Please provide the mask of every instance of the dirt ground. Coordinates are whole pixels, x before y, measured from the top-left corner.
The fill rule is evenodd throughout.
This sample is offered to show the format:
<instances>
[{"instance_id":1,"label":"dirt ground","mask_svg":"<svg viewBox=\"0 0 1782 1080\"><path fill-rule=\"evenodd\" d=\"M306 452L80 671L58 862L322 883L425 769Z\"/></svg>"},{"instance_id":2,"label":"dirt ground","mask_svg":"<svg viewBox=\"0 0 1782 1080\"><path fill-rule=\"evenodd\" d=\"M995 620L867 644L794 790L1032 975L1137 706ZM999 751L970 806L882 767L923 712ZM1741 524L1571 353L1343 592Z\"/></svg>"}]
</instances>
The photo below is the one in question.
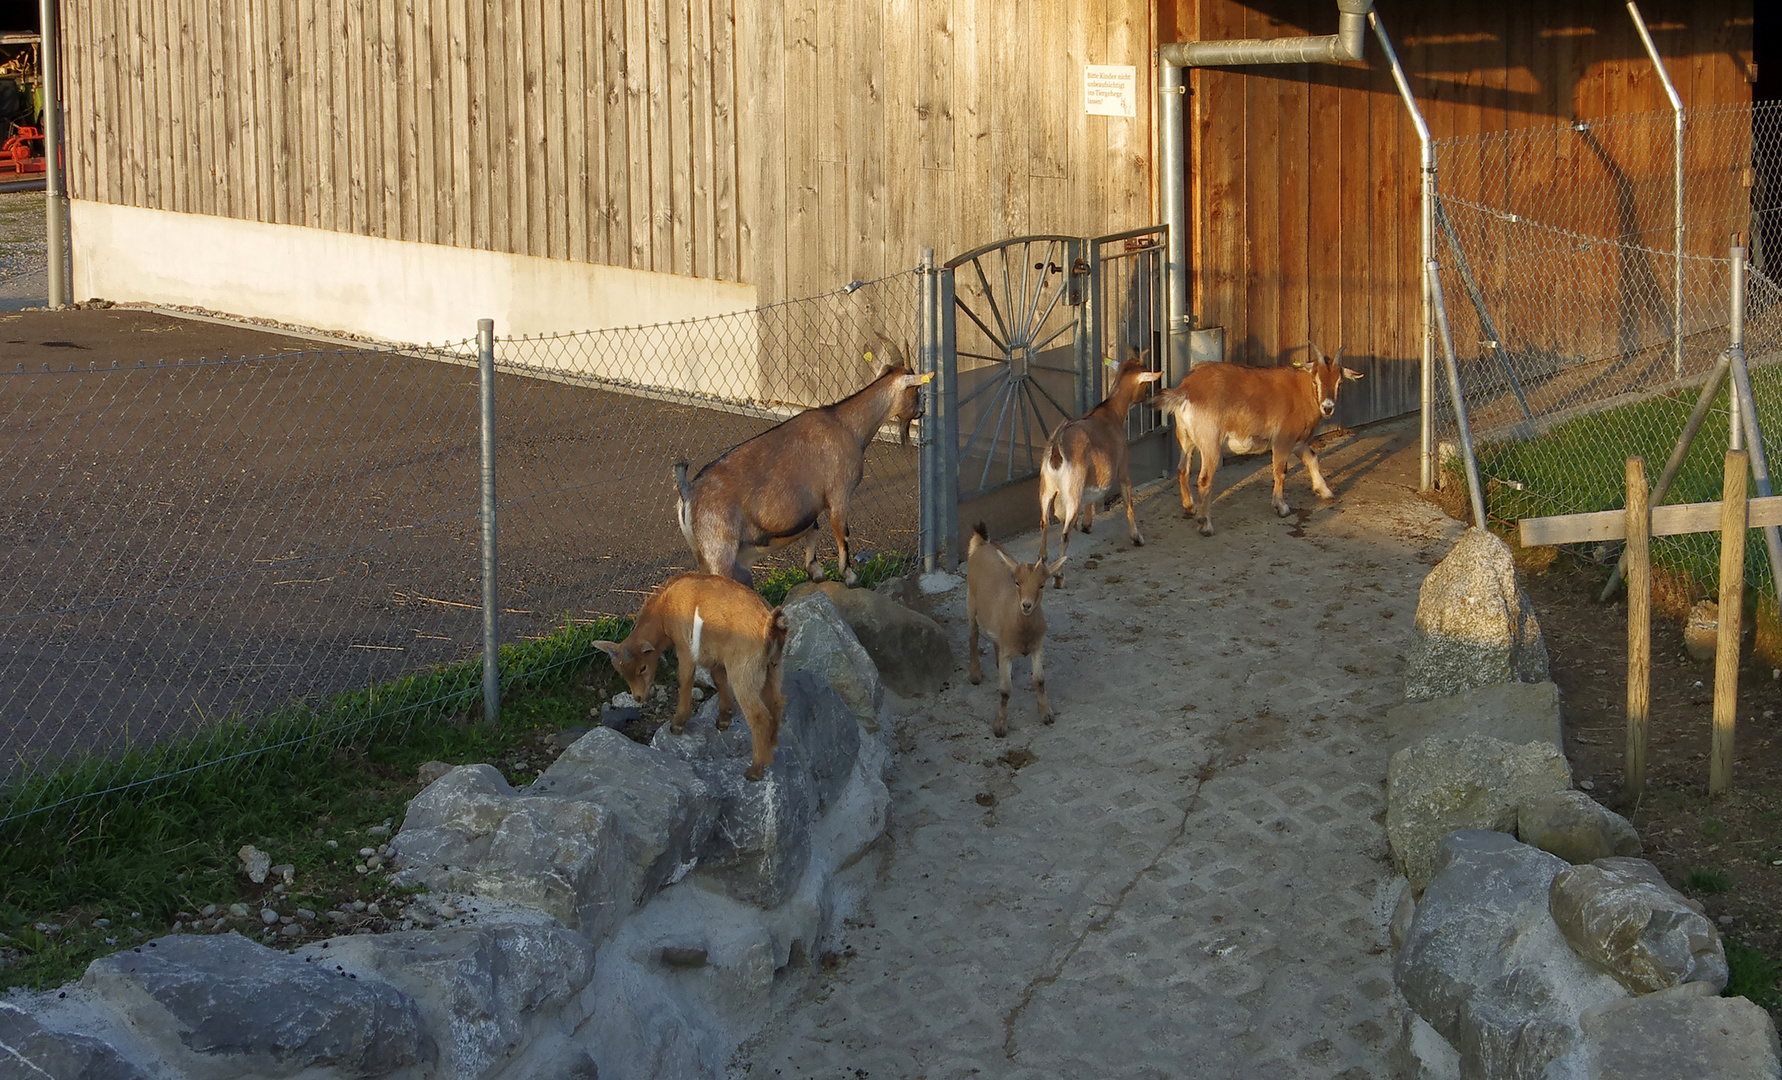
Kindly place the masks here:
<instances>
[{"instance_id":1,"label":"dirt ground","mask_svg":"<svg viewBox=\"0 0 1782 1080\"><path fill-rule=\"evenodd\" d=\"M1627 664L1625 591L1609 604L1597 603L1607 570L1562 555L1542 572L1525 571L1524 579L1548 646L1554 679L1561 690L1567 751L1577 780L1593 783L1595 797L1631 818L1645 843L1645 853L1675 886L1702 902L1725 934L1775 959L1782 958L1782 738L1782 683L1771 666L1752 655L1750 633L1745 638L1740 670L1732 792L1714 799L1706 794L1715 662L1694 660L1684 649L1680 623L1657 615L1653 622L1647 792L1637 803L1623 789ZM1773 997L1772 1013L1782 1013Z\"/></svg>"},{"instance_id":2,"label":"dirt ground","mask_svg":"<svg viewBox=\"0 0 1782 1080\"><path fill-rule=\"evenodd\" d=\"M9 763L162 738L199 721L323 696L474 654L480 649L479 435L473 367L122 307L0 313L0 651L0 760ZM496 378L502 640L548 633L568 620L633 612L649 588L691 563L675 521L670 465L682 458L697 466L771 425L770 419L501 373ZM912 548L915 528L915 448L875 443L850 524L855 552Z\"/></svg>"}]
</instances>

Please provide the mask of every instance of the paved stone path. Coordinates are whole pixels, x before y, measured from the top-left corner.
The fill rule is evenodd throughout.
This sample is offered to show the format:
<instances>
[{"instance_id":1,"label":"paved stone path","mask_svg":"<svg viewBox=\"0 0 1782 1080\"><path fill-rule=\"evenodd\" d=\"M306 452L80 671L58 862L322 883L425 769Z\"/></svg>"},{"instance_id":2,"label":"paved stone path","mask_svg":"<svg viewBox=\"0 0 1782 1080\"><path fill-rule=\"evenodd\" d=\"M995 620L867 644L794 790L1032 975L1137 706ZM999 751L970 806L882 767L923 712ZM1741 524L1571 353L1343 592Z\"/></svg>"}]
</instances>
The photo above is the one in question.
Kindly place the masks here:
<instances>
[{"instance_id":1,"label":"paved stone path","mask_svg":"<svg viewBox=\"0 0 1782 1080\"><path fill-rule=\"evenodd\" d=\"M994 667L976 688L964 676L963 588L935 610L954 635L961 669L954 683L903 721L888 835L852 871L862 891L834 969L819 972L808 994L736 1055L732 1077L942 1078L1381 1077L1400 1022L1384 928L1396 893L1382 822L1386 752L1380 718L1400 697L1420 580L1461 529L1415 495L1415 426L1401 421L1346 438L1320 457L1341 501L1319 508L1297 463L1288 480L1288 501L1312 512L1281 520L1269 508L1266 457L1222 470L1212 539L1181 517L1173 483L1138 502L1147 546L1128 549L1123 514L1102 518L1093 537L1075 539L1064 591L1047 591L1047 677L1058 723L1038 725L1025 661L1017 661L1009 738L993 739ZM1009 546L1030 558L1038 539L1030 533Z\"/></svg>"}]
</instances>

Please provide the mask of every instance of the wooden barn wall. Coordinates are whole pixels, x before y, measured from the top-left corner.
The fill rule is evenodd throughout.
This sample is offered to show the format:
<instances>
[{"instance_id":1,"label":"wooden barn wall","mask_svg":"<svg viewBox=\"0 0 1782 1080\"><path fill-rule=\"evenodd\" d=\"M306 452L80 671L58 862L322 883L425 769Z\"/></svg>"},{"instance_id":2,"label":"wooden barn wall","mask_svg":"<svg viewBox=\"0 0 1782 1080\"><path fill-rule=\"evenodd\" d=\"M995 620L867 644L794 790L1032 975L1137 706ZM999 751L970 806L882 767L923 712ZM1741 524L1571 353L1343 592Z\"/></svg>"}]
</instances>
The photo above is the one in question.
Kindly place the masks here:
<instances>
[{"instance_id":1,"label":"wooden barn wall","mask_svg":"<svg viewBox=\"0 0 1782 1080\"><path fill-rule=\"evenodd\" d=\"M1386 416L1416 407L1417 363L1422 347L1419 271L1419 143L1371 31L1363 63L1195 70L1190 77L1190 183L1194 309L1203 325L1225 327L1228 358L1273 365L1303 356L1310 340L1328 351L1345 344L1348 356L1375 376L1356 385L1361 401L1345 401L1344 415ZM1623 4L1561 0L1539 4L1378 0L1376 5L1435 137L1443 138L1669 108ZM1686 107L1750 100L1751 0L1646 0L1641 6ZM1166 40L1301 36L1334 32L1337 12L1331 0L1179 0L1164 6L1158 33ZM1668 167L1669 139L1651 149Z\"/></svg>"},{"instance_id":2,"label":"wooden barn wall","mask_svg":"<svg viewBox=\"0 0 1782 1080\"><path fill-rule=\"evenodd\" d=\"M755 283L764 302L806 295L914 266L924 245L940 256L1025 231L1104 233L1153 221L1152 5L1135 0L1076 5L1064 0L140 0L83 0L65 5L70 193L78 199ZM1083 114L1083 63L1131 64L1139 68L1139 116L1128 120Z\"/></svg>"}]
</instances>

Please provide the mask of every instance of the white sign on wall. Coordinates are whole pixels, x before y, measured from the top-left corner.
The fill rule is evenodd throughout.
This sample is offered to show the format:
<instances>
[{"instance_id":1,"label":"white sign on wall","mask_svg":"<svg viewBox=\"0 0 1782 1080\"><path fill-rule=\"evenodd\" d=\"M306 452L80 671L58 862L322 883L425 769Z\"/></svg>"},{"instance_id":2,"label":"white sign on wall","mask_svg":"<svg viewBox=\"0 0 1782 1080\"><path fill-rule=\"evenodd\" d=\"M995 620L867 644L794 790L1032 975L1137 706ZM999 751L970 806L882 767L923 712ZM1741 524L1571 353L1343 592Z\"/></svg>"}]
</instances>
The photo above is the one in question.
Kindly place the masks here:
<instances>
[{"instance_id":1,"label":"white sign on wall","mask_svg":"<svg viewBox=\"0 0 1782 1080\"><path fill-rule=\"evenodd\" d=\"M1123 117L1136 117L1138 71L1131 65L1085 65L1085 109L1087 114Z\"/></svg>"}]
</instances>

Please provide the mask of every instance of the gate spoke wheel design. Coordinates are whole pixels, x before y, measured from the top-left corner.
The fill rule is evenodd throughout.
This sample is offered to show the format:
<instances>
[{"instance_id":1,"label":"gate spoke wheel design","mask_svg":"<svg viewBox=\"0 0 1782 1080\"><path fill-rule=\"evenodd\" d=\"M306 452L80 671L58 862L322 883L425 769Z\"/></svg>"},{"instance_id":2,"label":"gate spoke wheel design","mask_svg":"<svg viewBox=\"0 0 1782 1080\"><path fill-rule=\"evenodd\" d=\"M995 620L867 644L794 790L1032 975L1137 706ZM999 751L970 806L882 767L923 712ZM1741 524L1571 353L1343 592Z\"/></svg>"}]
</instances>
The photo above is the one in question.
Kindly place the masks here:
<instances>
[{"instance_id":1,"label":"gate spoke wheel design","mask_svg":"<svg viewBox=\"0 0 1782 1080\"><path fill-rule=\"evenodd\" d=\"M1073 415L1034 375L1035 360L1046 351L1072 345L1077 324L1072 287L1075 238L1055 236L1024 237L967 252L946 264L955 271L955 303L960 314L957 356L974 362L974 369L988 374L958 402L963 418L975 404L978 414L960 443L961 493L978 494L1037 473L1040 456L1050 432Z\"/></svg>"}]
</instances>

